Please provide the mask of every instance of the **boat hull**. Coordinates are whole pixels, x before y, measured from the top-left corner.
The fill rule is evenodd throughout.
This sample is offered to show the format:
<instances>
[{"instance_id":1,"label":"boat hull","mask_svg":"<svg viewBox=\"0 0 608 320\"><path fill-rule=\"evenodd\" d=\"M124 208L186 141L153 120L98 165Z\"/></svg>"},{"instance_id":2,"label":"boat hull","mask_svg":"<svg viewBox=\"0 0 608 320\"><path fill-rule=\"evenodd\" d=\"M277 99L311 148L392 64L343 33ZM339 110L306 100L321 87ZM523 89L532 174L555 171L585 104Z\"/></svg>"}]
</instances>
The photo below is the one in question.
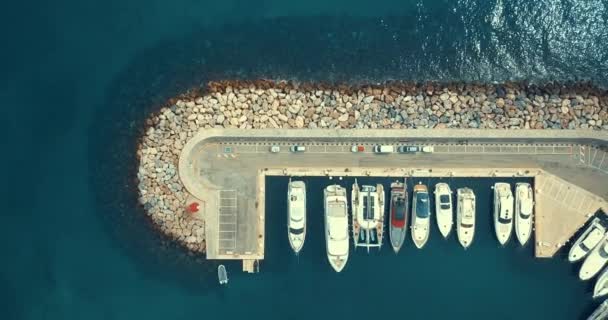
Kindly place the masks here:
<instances>
[{"instance_id":1,"label":"boat hull","mask_svg":"<svg viewBox=\"0 0 608 320\"><path fill-rule=\"evenodd\" d=\"M325 212L324 216L326 245L327 257L330 264L336 272L341 272L348 261L349 255L348 222L348 206L346 196L346 190L342 187L338 185L330 185L324 191L324 198ZM337 205L340 214L330 218L330 205ZM335 233L339 239L335 239L331 235Z\"/></svg>"},{"instance_id":2,"label":"boat hull","mask_svg":"<svg viewBox=\"0 0 608 320\"><path fill-rule=\"evenodd\" d=\"M606 300L599 306L597 308L587 319L590 320L603 320L608 318L608 300Z\"/></svg>"},{"instance_id":3,"label":"boat hull","mask_svg":"<svg viewBox=\"0 0 608 320\"><path fill-rule=\"evenodd\" d=\"M602 271L602 272L598 278L597 282L595 283L593 297L595 299L608 295L608 268L607 268Z\"/></svg>"},{"instance_id":4,"label":"boat hull","mask_svg":"<svg viewBox=\"0 0 608 320\"><path fill-rule=\"evenodd\" d=\"M428 202L428 190L426 186L422 185L416 185L413 192L412 207L412 227L411 229L412 239L415 245L418 249L422 249L428 241L430 230L430 211L427 204L426 209L420 209L418 206L418 198L426 196ZM422 210L427 217L418 217L417 210Z\"/></svg>"},{"instance_id":5,"label":"boat hull","mask_svg":"<svg viewBox=\"0 0 608 320\"><path fill-rule=\"evenodd\" d=\"M441 234L445 238L447 238L451 232L453 224L452 192L448 184L444 183L438 183L435 187L435 207L436 217L438 228ZM447 203L441 202L442 196L448 198ZM444 206L450 206L447 208L442 208L442 204Z\"/></svg>"},{"instance_id":6,"label":"boat hull","mask_svg":"<svg viewBox=\"0 0 608 320\"><path fill-rule=\"evenodd\" d=\"M407 235L407 228L408 198L405 180L403 183L397 182L391 184L390 208L389 227L389 236L392 248L395 253L399 252ZM397 217L402 217L402 219L398 219Z\"/></svg>"},{"instance_id":7,"label":"boat hull","mask_svg":"<svg viewBox=\"0 0 608 320\"><path fill-rule=\"evenodd\" d=\"M575 262L580 260L587 256L592 249L601 241L603 235L606 231L604 227L601 224L599 218L595 218L591 223L583 232L575 242L571 248L569 252L568 257L569 262Z\"/></svg>"},{"instance_id":8,"label":"boat hull","mask_svg":"<svg viewBox=\"0 0 608 320\"><path fill-rule=\"evenodd\" d=\"M461 188L457 190L457 234L459 242L464 249L466 249L473 243L475 232L475 196L472 190L467 188ZM465 207L465 201L469 202ZM470 212L464 212L468 210Z\"/></svg>"},{"instance_id":9,"label":"boat hull","mask_svg":"<svg viewBox=\"0 0 608 320\"><path fill-rule=\"evenodd\" d=\"M525 246L529 240L531 236L532 232L533 214L533 205L534 201L533 192L531 186L527 183L518 183L516 185L515 226L515 232L517 239L521 246ZM530 206L532 208L528 216L523 211L524 202L529 202L527 201L531 202Z\"/></svg>"},{"instance_id":10,"label":"boat hull","mask_svg":"<svg viewBox=\"0 0 608 320\"><path fill-rule=\"evenodd\" d=\"M605 252L608 247L607 243L607 239L608 238L604 237L601 243L595 247L587 257L580 268L579 275L580 280L588 280L592 278L605 266L608 261L608 254L605 254Z\"/></svg>"},{"instance_id":11,"label":"boat hull","mask_svg":"<svg viewBox=\"0 0 608 320\"><path fill-rule=\"evenodd\" d=\"M306 235L306 187L304 181L290 181L288 188L288 214L287 219L288 223L287 225L288 239L291 247L295 254L299 254L303 247ZM301 216L296 217L296 212Z\"/></svg>"},{"instance_id":12,"label":"boat hull","mask_svg":"<svg viewBox=\"0 0 608 320\"><path fill-rule=\"evenodd\" d=\"M384 211L385 193L382 185L377 183L376 187L364 184L360 190L356 180L352 187L351 198L353 237L353 241L355 248L360 247L366 247L369 253L370 248L381 248L383 242L384 226Z\"/></svg>"},{"instance_id":13,"label":"boat hull","mask_svg":"<svg viewBox=\"0 0 608 320\"><path fill-rule=\"evenodd\" d=\"M505 183L496 183L494 186L494 222L495 232L497 239L502 246L506 245L511 236L513 227L513 198L509 184Z\"/></svg>"}]
</instances>

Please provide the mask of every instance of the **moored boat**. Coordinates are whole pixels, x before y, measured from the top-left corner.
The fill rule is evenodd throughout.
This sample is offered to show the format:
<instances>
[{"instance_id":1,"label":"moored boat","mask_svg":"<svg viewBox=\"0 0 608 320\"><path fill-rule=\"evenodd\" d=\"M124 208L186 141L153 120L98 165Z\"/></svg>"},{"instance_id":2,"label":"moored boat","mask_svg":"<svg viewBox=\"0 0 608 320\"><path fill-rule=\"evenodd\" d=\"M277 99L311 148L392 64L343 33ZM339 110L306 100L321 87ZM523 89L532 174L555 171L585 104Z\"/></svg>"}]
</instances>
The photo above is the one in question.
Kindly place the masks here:
<instances>
[{"instance_id":1,"label":"moored boat","mask_svg":"<svg viewBox=\"0 0 608 320\"><path fill-rule=\"evenodd\" d=\"M349 254L348 225L348 208L345 188L338 185L330 185L324 189L325 228L327 257L330 263L336 272L341 272L345 266L348 260Z\"/></svg>"},{"instance_id":2,"label":"moored boat","mask_svg":"<svg viewBox=\"0 0 608 320\"><path fill-rule=\"evenodd\" d=\"M571 248L569 252L568 259L571 262L575 262L585 257L590 251L594 249L597 244L601 241L606 231L605 227L601 224L600 220L596 216L589 225L578 238L575 242Z\"/></svg>"},{"instance_id":3,"label":"moored boat","mask_svg":"<svg viewBox=\"0 0 608 320\"><path fill-rule=\"evenodd\" d=\"M532 230L534 200L533 189L529 183L517 183L515 191L516 195L515 216L515 230L516 236L520 244L523 246L527 243L531 236Z\"/></svg>"},{"instance_id":4,"label":"moored boat","mask_svg":"<svg viewBox=\"0 0 608 320\"><path fill-rule=\"evenodd\" d=\"M494 223L496 236L500 244L504 246L508 241L511 235L513 227L513 211L514 203L512 194L510 184L506 183L500 183L494 183Z\"/></svg>"},{"instance_id":5,"label":"moored boat","mask_svg":"<svg viewBox=\"0 0 608 320\"><path fill-rule=\"evenodd\" d=\"M414 186L413 190L412 209L412 213L411 232L413 241L416 247L420 249L425 245L428 240L430 231L430 211L428 189L426 185L419 184Z\"/></svg>"},{"instance_id":6,"label":"moored boat","mask_svg":"<svg viewBox=\"0 0 608 320\"><path fill-rule=\"evenodd\" d=\"M384 202L385 196L383 187L380 183L375 186L365 185L360 189L356 179L352 189L351 196L352 206L351 204L352 212L353 238L355 248L360 247L366 247L369 253L370 248L375 247L380 248L383 240L384 214Z\"/></svg>"},{"instance_id":7,"label":"moored boat","mask_svg":"<svg viewBox=\"0 0 608 320\"><path fill-rule=\"evenodd\" d=\"M402 246L407 234L407 222L408 200L407 188L405 178L403 182L396 181L391 184L390 203L389 229L391 245L396 254Z\"/></svg>"},{"instance_id":8,"label":"moored boat","mask_svg":"<svg viewBox=\"0 0 608 320\"><path fill-rule=\"evenodd\" d=\"M594 312L586 319L589 320L603 320L608 319L608 300L606 300L594 310Z\"/></svg>"},{"instance_id":9,"label":"moored boat","mask_svg":"<svg viewBox=\"0 0 608 320\"><path fill-rule=\"evenodd\" d=\"M457 191L457 233L460 244L466 249L470 246L474 238L475 231L476 199L473 190L469 188L459 188Z\"/></svg>"},{"instance_id":10,"label":"moored boat","mask_svg":"<svg viewBox=\"0 0 608 320\"><path fill-rule=\"evenodd\" d=\"M447 183L438 183L435 187L435 208L436 218L439 230L443 237L447 238L452 229L453 221L452 193L452 191Z\"/></svg>"},{"instance_id":11,"label":"moored boat","mask_svg":"<svg viewBox=\"0 0 608 320\"><path fill-rule=\"evenodd\" d=\"M297 254L301 251L305 240L306 232L306 187L304 181L290 181L288 188L288 234L289 242L294 252Z\"/></svg>"},{"instance_id":12,"label":"moored boat","mask_svg":"<svg viewBox=\"0 0 608 320\"><path fill-rule=\"evenodd\" d=\"M603 236L602 240L600 242L589 254L585 259L579 271L579 278L582 280L587 280L593 277L605 266L608 261L608 234Z\"/></svg>"},{"instance_id":13,"label":"moored boat","mask_svg":"<svg viewBox=\"0 0 608 320\"><path fill-rule=\"evenodd\" d=\"M228 283L228 278L226 269L224 265L219 265L218 268L218 276L219 284L223 285Z\"/></svg>"},{"instance_id":14,"label":"moored boat","mask_svg":"<svg viewBox=\"0 0 608 320\"><path fill-rule=\"evenodd\" d=\"M603 296L608 295L608 268L605 268L602 272L598 278L598 279L595 284L594 289L593 298L595 299Z\"/></svg>"}]
</instances>

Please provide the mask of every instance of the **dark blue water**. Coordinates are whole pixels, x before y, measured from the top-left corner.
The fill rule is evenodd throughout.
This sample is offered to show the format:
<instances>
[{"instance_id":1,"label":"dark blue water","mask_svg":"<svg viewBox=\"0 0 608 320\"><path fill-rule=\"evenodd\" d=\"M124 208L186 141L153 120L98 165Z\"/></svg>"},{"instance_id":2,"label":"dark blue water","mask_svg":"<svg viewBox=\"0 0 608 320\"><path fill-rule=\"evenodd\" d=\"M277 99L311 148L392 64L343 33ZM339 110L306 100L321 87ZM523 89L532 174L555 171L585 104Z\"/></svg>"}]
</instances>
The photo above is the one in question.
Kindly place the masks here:
<instances>
[{"instance_id":1,"label":"dark blue water","mask_svg":"<svg viewBox=\"0 0 608 320\"><path fill-rule=\"evenodd\" d=\"M22 1L3 4L0 13L0 98L2 102L0 133L3 148L2 219L0 238L4 256L0 269L2 319L148 319L216 317L220 309L228 309L226 319L238 316L304 318L323 308L310 303L339 291L337 307L345 315L371 315L353 300L345 301L361 283L376 284L378 275L357 278L353 275L380 270L390 279L408 279L395 281L384 280L371 300L376 303L379 316L393 315L397 300L401 317L431 318L453 314L483 319L494 306L503 308L495 317L508 319L515 315L506 306L509 298L519 302L549 293L555 307L543 313L536 304L525 304L530 315L564 320L579 317L591 307L586 285L576 282L573 269L560 260L536 261L529 258L531 253L511 248L500 250L482 238L466 256L453 241L442 242L435 236L423 252L408 248L397 258L385 252L369 257L356 253L343 276L331 273L318 249L320 240L311 238L299 263L286 253L284 240L268 244L268 258L259 275L243 276L229 264L233 281L229 290L218 291L207 278L214 266L191 256L151 230L137 205L132 171L136 164L133 151L145 114L179 92L210 79L256 77L355 82L400 79L422 81L479 81L526 80L541 83L587 80L604 87L608 79L608 10L606 1L353 1L310 1L294 4L288 1L73 1L63 0L51 2ZM478 275L464 288L448 288L449 284L458 284L457 269ZM449 272L440 293L430 289L441 266ZM500 296L491 281L498 279L507 287L507 296ZM420 297L412 297L406 287L423 289ZM289 311L292 304L306 311L298 315ZM458 309L448 297L467 304ZM286 292L294 294L298 301L289 300ZM307 288L299 293L293 290L299 285Z\"/></svg>"}]
</instances>

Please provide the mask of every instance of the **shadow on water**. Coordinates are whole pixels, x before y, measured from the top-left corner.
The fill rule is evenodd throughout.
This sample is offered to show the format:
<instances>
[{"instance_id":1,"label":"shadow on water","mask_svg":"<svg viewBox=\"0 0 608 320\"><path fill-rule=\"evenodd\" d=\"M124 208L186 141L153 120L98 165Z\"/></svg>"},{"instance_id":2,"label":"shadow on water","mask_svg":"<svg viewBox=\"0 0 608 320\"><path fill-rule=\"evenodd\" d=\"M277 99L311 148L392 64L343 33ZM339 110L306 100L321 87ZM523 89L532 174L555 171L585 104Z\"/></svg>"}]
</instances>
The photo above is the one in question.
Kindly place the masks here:
<instances>
[{"instance_id":1,"label":"shadow on water","mask_svg":"<svg viewBox=\"0 0 608 320\"><path fill-rule=\"evenodd\" d=\"M256 23L237 24L200 30L184 37L169 40L142 52L108 86L104 105L97 113L89 132L90 185L96 197L98 215L117 246L131 258L142 274L172 282L197 292L204 292L217 287L216 268L217 264L189 254L180 246L155 232L137 200L136 171L138 163L135 153L138 139L145 125L145 118L173 97L188 89L199 90L200 86L210 80L225 79L256 79L260 78L353 83L386 81L392 79L457 81L489 81L510 79L480 76L481 73L462 67L473 65L475 60L464 61L461 55L451 52L440 53L445 48L475 46L463 39L452 40L437 23L424 25L425 34L442 34L432 43L428 43L422 33L411 32L418 27L413 16L383 18L381 24L378 18L317 17L303 18L279 18ZM287 264L272 262L287 259L295 260L300 268L311 268L326 276L331 275L324 264L311 265L305 260L283 255L287 245L287 241L275 241L280 248L267 250L267 259L260 268L267 272L285 272ZM283 193L268 194L269 199L285 202ZM311 239L306 246L323 248L323 241ZM316 261L324 261L323 250L313 250ZM311 227L310 234L322 234L320 227ZM228 270L240 270L239 263L231 263ZM268 238L283 239L271 229ZM457 33L464 27L456 22L453 32ZM313 200L319 203L321 195L317 194ZM482 223L487 227L492 221L488 219ZM389 250L383 250L380 255L387 255ZM429 245L440 240L436 236ZM427 43L423 47L416 43ZM301 39L307 40L304 46Z\"/></svg>"}]
</instances>

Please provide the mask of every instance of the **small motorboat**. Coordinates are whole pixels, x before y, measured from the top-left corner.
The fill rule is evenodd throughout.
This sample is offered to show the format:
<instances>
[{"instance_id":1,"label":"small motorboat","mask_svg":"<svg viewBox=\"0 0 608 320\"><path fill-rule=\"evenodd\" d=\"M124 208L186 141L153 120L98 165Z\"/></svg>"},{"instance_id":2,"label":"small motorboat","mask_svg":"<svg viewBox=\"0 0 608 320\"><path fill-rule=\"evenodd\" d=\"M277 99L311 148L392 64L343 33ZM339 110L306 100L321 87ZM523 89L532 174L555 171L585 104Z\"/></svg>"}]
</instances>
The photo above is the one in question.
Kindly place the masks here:
<instances>
[{"instance_id":1,"label":"small motorboat","mask_svg":"<svg viewBox=\"0 0 608 320\"><path fill-rule=\"evenodd\" d=\"M218 268L218 276L219 284L224 285L228 283L228 278L226 269L224 265L219 265Z\"/></svg>"}]
</instances>

